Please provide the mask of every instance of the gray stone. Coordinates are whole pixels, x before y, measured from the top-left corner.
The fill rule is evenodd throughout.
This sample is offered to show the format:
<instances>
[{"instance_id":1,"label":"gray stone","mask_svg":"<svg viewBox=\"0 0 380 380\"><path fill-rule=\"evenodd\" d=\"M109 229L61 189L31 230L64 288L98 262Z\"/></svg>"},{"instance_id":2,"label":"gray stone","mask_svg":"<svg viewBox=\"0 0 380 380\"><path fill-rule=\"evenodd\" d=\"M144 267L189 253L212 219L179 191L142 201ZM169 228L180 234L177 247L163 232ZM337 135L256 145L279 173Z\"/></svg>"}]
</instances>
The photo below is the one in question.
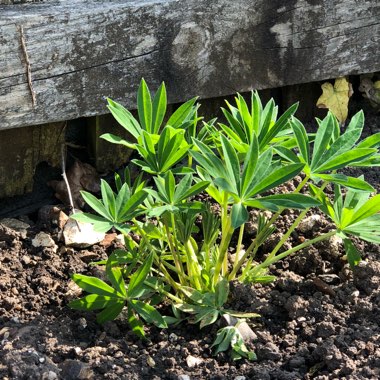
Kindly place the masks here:
<instances>
[{"instance_id":1,"label":"gray stone","mask_svg":"<svg viewBox=\"0 0 380 380\"><path fill-rule=\"evenodd\" d=\"M104 239L105 234L94 231L93 225L89 223L84 223L75 221L74 219L70 218L66 223L63 230L63 234L65 243L68 246L80 248L86 248L98 243Z\"/></svg>"}]
</instances>

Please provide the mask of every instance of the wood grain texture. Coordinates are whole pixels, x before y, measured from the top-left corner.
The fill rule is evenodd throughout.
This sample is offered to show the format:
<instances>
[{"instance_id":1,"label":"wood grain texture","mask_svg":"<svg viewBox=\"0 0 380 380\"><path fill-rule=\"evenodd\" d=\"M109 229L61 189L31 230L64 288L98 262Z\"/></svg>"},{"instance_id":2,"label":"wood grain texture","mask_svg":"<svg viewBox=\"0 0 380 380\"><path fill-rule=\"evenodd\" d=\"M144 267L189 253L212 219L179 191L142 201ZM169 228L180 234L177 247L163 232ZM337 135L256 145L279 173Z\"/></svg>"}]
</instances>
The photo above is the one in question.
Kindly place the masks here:
<instances>
[{"instance_id":1,"label":"wood grain texture","mask_svg":"<svg viewBox=\"0 0 380 380\"><path fill-rule=\"evenodd\" d=\"M111 97L131 108L135 108L135 94L141 77L145 78L153 90L164 80L167 84L170 102L181 102L195 95L205 98L228 95L238 91L276 87L380 70L379 48L380 36L380 5L378 0L251 0L166 0L116 0L104 1L72 0L0 6L0 129L5 129L107 113L104 97ZM30 64L32 85L36 95L36 104L33 108L30 86L28 82L26 59L21 44L20 29L23 25L27 55Z\"/></svg>"}]
</instances>

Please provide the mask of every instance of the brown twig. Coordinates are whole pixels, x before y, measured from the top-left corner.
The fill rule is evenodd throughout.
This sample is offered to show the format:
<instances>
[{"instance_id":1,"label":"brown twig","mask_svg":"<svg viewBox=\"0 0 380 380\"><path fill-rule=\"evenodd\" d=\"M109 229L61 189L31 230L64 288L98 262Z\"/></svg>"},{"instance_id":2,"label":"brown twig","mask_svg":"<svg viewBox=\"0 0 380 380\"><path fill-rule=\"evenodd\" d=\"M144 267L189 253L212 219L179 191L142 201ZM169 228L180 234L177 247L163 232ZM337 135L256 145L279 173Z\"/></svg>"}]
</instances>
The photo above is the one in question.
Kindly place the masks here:
<instances>
[{"instance_id":1,"label":"brown twig","mask_svg":"<svg viewBox=\"0 0 380 380\"><path fill-rule=\"evenodd\" d=\"M21 45L23 52L26 64L27 70L27 76L28 84L32 99L32 103L34 109L37 103L36 96L36 92L34 91L31 73L31 67L29 57L26 46L26 42L25 38L24 29L22 25L20 25L19 28L21 39Z\"/></svg>"}]
</instances>

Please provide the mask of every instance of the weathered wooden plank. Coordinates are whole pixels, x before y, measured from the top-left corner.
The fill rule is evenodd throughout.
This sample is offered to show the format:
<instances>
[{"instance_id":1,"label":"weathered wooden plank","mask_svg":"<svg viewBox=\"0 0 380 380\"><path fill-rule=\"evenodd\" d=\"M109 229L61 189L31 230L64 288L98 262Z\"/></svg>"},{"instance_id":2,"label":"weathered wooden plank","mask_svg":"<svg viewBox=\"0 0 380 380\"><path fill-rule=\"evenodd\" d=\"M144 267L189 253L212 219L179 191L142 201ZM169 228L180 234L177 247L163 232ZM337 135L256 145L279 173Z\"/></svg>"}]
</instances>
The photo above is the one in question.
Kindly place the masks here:
<instances>
[{"instance_id":1,"label":"weathered wooden plank","mask_svg":"<svg viewBox=\"0 0 380 380\"><path fill-rule=\"evenodd\" d=\"M379 71L378 47L380 40L380 3L376 0L277 0L273 1L255 0L248 2L244 0L174 0L106 1L73 0L24 5L0 5L0 129L4 129L106 113L104 97L109 96L131 107L135 107L135 94L140 78L144 77L153 89L163 80L167 83L171 102L180 102L192 96L214 97L257 88L268 88L320 80L350 74ZM23 29L25 49L22 49L20 25ZM30 87L27 74L27 60L30 64ZM31 91L35 91L36 105L32 103Z\"/></svg>"}]
</instances>

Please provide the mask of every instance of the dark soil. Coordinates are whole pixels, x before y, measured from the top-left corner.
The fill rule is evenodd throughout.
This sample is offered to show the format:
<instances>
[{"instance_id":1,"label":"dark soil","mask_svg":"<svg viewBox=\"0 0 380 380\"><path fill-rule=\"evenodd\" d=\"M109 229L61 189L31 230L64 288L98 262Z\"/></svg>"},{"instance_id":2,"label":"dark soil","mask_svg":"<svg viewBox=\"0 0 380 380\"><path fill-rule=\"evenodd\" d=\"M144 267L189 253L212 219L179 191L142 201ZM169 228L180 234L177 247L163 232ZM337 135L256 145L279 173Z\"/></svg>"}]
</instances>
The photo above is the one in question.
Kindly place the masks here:
<instances>
[{"instance_id":1,"label":"dark soil","mask_svg":"<svg viewBox=\"0 0 380 380\"><path fill-rule=\"evenodd\" d=\"M105 258L116 246L115 241L109 246L96 245L89 249L79 250L67 248L58 239L56 231L49 231L59 247L56 254L52 248L34 248L30 242L42 227L30 221L26 236L0 225L0 379L183 379L258 379L380 379L380 246L357 241L365 261L352 272L348 266L337 241L333 240L310 248L277 264L270 271L279 278L273 284L245 286L232 283L231 305L235 310L257 312L262 317L249 322L257 337L252 344L258 358L256 362L241 361L233 363L227 354L212 355L211 346L218 326L199 330L197 326L183 324L166 331L147 326L148 341L141 341L131 333L125 320L121 318L101 326L96 323L94 314L74 311L67 307L67 303L80 295L80 290L68 277L73 273L97 274L99 269L89 266L90 262ZM322 230L327 231L330 227L329 222L322 217L312 225L293 234L289 244L297 243ZM379 190L379 169L366 171L366 179ZM280 232L286 229L294 215L290 213L283 217L278 226ZM266 243L274 244L279 235Z\"/></svg>"}]
</instances>

